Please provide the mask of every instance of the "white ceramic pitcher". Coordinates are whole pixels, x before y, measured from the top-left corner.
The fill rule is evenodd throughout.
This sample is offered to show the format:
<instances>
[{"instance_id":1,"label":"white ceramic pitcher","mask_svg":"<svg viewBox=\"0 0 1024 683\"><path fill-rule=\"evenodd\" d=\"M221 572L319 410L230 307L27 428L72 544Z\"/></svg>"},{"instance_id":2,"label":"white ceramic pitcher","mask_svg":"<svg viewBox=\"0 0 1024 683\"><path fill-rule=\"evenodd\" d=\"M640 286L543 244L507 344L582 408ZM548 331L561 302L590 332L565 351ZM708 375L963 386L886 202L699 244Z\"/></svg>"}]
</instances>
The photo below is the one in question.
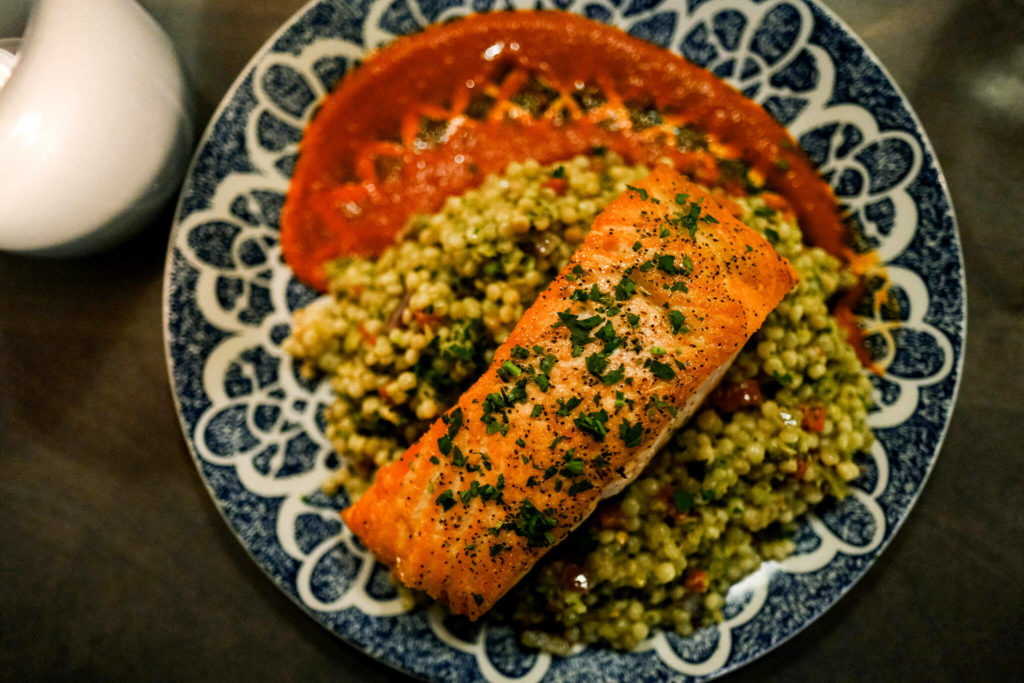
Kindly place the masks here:
<instances>
[{"instance_id":1,"label":"white ceramic pitcher","mask_svg":"<svg viewBox=\"0 0 1024 683\"><path fill-rule=\"evenodd\" d=\"M104 249L144 226L177 188L192 151L193 131L190 91L169 38L152 18L133 0L36 0L23 38L0 43L0 81L7 71L10 77L0 87L0 250L55 256L76 256Z\"/></svg>"}]
</instances>

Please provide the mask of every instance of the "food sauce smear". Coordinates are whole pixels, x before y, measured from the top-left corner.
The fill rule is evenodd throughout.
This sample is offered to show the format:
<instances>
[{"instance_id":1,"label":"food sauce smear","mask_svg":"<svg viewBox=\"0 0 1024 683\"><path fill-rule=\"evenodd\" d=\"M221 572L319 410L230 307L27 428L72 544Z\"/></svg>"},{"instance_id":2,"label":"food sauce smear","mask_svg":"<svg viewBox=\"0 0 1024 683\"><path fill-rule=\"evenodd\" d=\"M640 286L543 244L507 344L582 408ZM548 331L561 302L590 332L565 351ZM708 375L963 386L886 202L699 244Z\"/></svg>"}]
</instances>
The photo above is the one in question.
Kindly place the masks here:
<instances>
[{"instance_id":1,"label":"food sauce smear","mask_svg":"<svg viewBox=\"0 0 1024 683\"><path fill-rule=\"evenodd\" d=\"M375 256L392 244L411 215L437 211L445 199L480 184L486 175L502 171L511 162L532 159L544 164L603 149L614 151L632 163L654 164L665 161L700 183L743 192L743 178L729 172L728 158L740 161L770 189L782 195L795 212L809 241L840 257L848 254L846 234L833 193L782 125L759 106L709 72L669 52L616 29L561 11L526 11L476 15L405 37L367 59L325 101L306 131L282 215L281 244L286 261L300 279L322 291L326 289L325 262L346 255Z\"/></svg>"}]
</instances>

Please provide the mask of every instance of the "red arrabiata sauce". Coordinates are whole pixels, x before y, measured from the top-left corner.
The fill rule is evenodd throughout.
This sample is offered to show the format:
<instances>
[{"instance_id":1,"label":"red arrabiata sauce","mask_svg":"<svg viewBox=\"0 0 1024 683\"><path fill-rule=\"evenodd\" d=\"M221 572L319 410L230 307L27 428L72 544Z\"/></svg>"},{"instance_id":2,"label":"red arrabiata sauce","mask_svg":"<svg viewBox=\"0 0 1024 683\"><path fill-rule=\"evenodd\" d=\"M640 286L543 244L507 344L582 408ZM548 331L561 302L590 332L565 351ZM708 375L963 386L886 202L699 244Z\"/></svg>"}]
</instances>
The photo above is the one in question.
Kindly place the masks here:
<instances>
[{"instance_id":1,"label":"red arrabiata sauce","mask_svg":"<svg viewBox=\"0 0 1024 683\"><path fill-rule=\"evenodd\" d=\"M673 132L683 127L699 130L713 140L716 154L742 159L793 207L810 242L845 257L845 233L833 193L785 130L765 110L707 71L667 51L608 26L569 13L549 12L503 12L474 16L406 37L366 59L327 99L306 132L282 216L281 241L284 258L301 280L325 290L324 263L345 254L376 255L389 246L412 214L436 211L446 198L478 185L486 175L502 171L509 162L530 159L547 164L601 147L618 153L630 162L652 165L663 158L701 183L730 185L709 150L689 147ZM538 89L543 108L533 110L521 94L532 86ZM640 126L632 115L637 106L658 115ZM429 136L424 136L424 121L434 126Z\"/></svg>"}]
</instances>

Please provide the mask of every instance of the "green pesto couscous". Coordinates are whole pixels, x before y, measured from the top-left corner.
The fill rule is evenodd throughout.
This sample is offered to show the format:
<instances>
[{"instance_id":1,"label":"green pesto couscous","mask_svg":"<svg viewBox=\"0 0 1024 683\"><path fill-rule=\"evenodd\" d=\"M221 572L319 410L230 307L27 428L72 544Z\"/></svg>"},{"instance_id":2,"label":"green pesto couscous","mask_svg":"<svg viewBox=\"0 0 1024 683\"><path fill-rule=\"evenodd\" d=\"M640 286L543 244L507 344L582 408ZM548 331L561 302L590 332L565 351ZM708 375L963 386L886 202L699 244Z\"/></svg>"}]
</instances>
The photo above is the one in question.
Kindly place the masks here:
<instances>
[{"instance_id":1,"label":"green pesto couscous","mask_svg":"<svg viewBox=\"0 0 1024 683\"><path fill-rule=\"evenodd\" d=\"M518 629L525 645L565 654L581 643L631 649L657 628L685 634L720 619L729 587L758 568L764 559L782 559L794 550L790 536L799 517L824 499L843 497L859 470L854 460L873 440L866 421L872 390L853 349L828 310L828 301L855 281L834 256L805 244L793 217L756 194L729 198L745 223L765 236L798 272L799 281L743 349L706 406L655 456L643 474L620 494L607 501L566 542L546 556L494 611ZM609 154L575 158L559 164L511 163L503 176L489 176L479 188L449 199L437 214L412 218L400 241L375 261L350 258L328 265L329 294L298 313L285 350L300 359L307 375L328 377L336 398L325 414L328 438L342 456L338 471L324 486L329 493L342 487L355 498L368 488L378 468L396 459L482 373L525 310L561 269L602 208L648 172Z\"/></svg>"}]
</instances>

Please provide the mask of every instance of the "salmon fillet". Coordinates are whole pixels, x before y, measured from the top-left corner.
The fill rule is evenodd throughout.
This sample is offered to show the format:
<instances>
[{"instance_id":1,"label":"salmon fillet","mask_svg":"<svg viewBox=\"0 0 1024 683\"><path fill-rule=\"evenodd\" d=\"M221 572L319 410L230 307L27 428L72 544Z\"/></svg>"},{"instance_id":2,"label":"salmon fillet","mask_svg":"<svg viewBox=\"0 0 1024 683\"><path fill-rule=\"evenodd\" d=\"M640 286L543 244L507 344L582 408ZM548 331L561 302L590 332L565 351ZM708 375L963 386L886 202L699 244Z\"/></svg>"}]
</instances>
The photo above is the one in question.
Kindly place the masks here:
<instances>
[{"instance_id":1,"label":"salmon fillet","mask_svg":"<svg viewBox=\"0 0 1024 683\"><path fill-rule=\"evenodd\" d=\"M341 514L346 525L404 584L424 591L459 614L478 619L542 557L593 512L600 500L621 491L693 412L720 379L736 354L796 281L795 271L770 245L703 190L663 166L607 206L563 271L528 309L481 378L400 459L381 469L366 494Z\"/></svg>"}]
</instances>

